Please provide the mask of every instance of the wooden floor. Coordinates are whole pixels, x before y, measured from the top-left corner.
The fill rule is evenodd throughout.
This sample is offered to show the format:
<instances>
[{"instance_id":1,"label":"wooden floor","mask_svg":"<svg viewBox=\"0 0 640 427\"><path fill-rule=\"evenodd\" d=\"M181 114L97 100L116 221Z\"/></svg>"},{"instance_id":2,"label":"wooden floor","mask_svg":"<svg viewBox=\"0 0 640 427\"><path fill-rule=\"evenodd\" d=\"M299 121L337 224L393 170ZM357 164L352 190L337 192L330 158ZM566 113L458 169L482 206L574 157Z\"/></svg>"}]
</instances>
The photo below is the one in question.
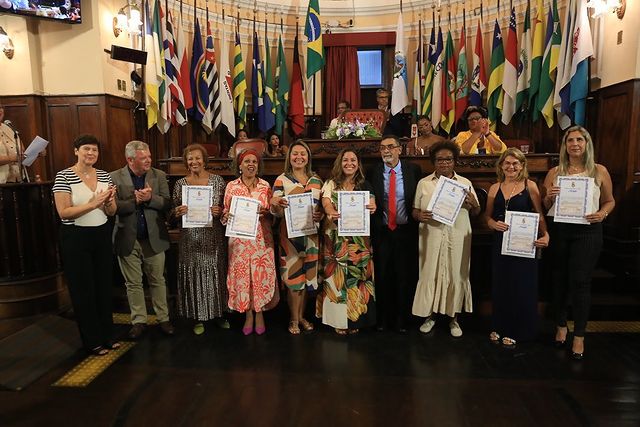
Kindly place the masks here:
<instances>
[{"instance_id":1,"label":"wooden floor","mask_svg":"<svg viewBox=\"0 0 640 427\"><path fill-rule=\"evenodd\" d=\"M267 316L267 335L244 337L239 331L241 319L234 316L231 330L222 330L208 324L206 334L196 337L185 323L178 322L178 335L167 339L154 328L87 387L55 387L51 385L84 359L80 352L21 392L0 391L0 426L302 426L598 426L640 426L640 335L635 333L594 333L587 336L585 358L582 362L570 361L565 350L557 350L547 343L553 337L542 334L540 342L521 344L513 351L489 343L482 318L462 318L461 324L466 334L460 339L450 338L446 321L437 322L434 332L424 336L414 329L404 336L393 332L362 331L358 336L340 337L327 328L292 337L285 330L286 318L276 313ZM126 326L119 326L120 333L126 333Z\"/></svg>"}]
</instances>

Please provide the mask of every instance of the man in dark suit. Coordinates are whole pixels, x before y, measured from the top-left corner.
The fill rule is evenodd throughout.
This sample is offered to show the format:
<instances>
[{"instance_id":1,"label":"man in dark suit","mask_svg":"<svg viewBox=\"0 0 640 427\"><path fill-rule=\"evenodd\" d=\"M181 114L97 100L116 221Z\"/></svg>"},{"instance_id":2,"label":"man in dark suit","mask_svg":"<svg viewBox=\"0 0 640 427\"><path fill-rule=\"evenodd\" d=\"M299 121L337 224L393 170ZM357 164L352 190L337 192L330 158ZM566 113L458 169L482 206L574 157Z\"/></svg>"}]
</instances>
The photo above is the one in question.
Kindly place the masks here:
<instances>
[{"instance_id":1,"label":"man in dark suit","mask_svg":"<svg viewBox=\"0 0 640 427\"><path fill-rule=\"evenodd\" d=\"M384 136L380 143L380 151L383 162L375 165L369 172L367 178L373 188L376 200L376 205L380 207L372 217L373 230L372 235L374 258L376 293L376 306L378 317L378 329L383 329L388 326L393 326L400 332L406 332L406 325L410 312L410 303L417 280L418 248L418 225L412 217L413 202L417 185L422 176L422 172L419 166L399 159L403 148L396 136Z\"/></svg>"},{"instance_id":2,"label":"man in dark suit","mask_svg":"<svg viewBox=\"0 0 640 427\"><path fill-rule=\"evenodd\" d=\"M394 135L402 137L409 136L408 131L409 129L406 124L401 113L393 115L389 107L390 99L390 92L384 88L380 88L376 92L377 109L384 111L387 115L387 120L382 131L382 135Z\"/></svg>"},{"instance_id":3,"label":"man in dark suit","mask_svg":"<svg viewBox=\"0 0 640 427\"><path fill-rule=\"evenodd\" d=\"M145 272L150 290L153 307L162 332L167 335L174 335L174 329L169 320L164 273L165 252L170 246L166 222L166 215L170 208L170 195L166 175L163 171L151 167L151 156L148 145L141 141L130 141L125 148L127 165L111 173L112 181L116 185L118 207L114 235L114 247L126 284L128 301L130 306L132 327L129 332L129 338L137 339L144 333L147 323L147 314L142 279Z\"/></svg>"}]
</instances>

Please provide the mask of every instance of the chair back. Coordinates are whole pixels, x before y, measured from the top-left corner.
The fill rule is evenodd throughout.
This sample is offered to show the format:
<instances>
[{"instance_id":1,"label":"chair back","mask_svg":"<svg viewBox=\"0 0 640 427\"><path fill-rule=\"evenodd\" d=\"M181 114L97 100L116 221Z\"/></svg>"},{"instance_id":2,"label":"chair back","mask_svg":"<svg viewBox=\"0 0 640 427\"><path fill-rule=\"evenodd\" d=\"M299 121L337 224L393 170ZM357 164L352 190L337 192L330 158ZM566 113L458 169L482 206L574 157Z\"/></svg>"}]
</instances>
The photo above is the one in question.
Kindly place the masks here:
<instances>
[{"instance_id":1,"label":"chair back","mask_svg":"<svg viewBox=\"0 0 640 427\"><path fill-rule=\"evenodd\" d=\"M508 148L513 148L511 147L517 148L522 150L521 146L528 146L528 152L533 152L533 142L525 139L505 139L503 141Z\"/></svg>"},{"instance_id":2,"label":"chair back","mask_svg":"<svg viewBox=\"0 0 640 427\"><path fill-rule=\"evenodd\" d=\"M387 118L387 113L384 111L376 109L355 109L344 112L340 120L346 122L354 122L357 120L362 123L371 123L381 134L385 126Z\"/></svg>"},{"instance_id":3,"label":"chair back","mask_svg":"<svg viewBox=\"0 0 640 427\"><path fill-rule=\"evenodd\" d=\"M254 138L244 140L235 142L232 147L232 152L236 155L241 152L248 149L252 149L256 151L262 158L267 151L267 143L264 139Z\"/></svg>"}]
</instances>

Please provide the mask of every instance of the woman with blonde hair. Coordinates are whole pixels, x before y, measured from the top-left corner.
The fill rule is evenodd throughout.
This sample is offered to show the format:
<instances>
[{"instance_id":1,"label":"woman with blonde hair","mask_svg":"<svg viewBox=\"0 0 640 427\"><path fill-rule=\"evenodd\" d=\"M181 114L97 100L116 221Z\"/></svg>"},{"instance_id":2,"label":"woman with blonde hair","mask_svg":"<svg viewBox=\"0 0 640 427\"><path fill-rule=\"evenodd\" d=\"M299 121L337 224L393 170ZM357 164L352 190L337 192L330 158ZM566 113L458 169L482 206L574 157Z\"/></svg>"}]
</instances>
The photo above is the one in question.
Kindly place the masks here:
<instances>
[{"instance_id":1,"label":"woman with blonde hair","mask_svg":"<svg viewBox=\"0 0 640 427\"><path fill-rule=\"evenodd\" d=\"M305 332L314 330L313 324L304 318L307 291L318 290L318 275L319 241L317 233L299 237L289 237L285 220L281 219L279 228L280 266L281 280L287 288L290 313L290 320L288 330L292 335L300 334L300 326ZM284 173L276 178L273 188L273 196L271 200L271 211L275 216L282 217L289 205L286 196L306 193L311 193L316 207L313 214L313 222L319 222L323 216L320 206L320 194L323 182L311 169L311 153L309 147L302 140L298 140L290 148L287 154L284 169Z\"/></svg>"},{"instance_id":2,"label":"woman with blonde hair","mask_svg":"<svg viewBox=\"0 0 640 427\"><path fill-rule=\"evenodd\" d=\"M538 230L538 239L533 243L538 249L548 246L549 238L542 208L540 193L536 184L528 179L527 160L523 153L516 148L509 148L500 156L496 168L498 180L489 190L487 204L484 216L488 226L493 230L492 261L492 328L490 340L495 343L501 342L508 347L514 347L517 341L532 340L536 334L538 319L537 313L538 291L538 266L537 259L517 257L501 254L503 234L510 227L505 221L506 211L527 212L537 212L540 216Z\"/></svg>"},{"instance_id":3,"label":"woman with blonde hair","mask_svg":"<svg viewBox=\"0 0 640 427\"><path fill-rule=\"evenodd\" d=\"M590 224L555 223L551 226L553 265L553 297L556 325L555 345L559 347L564 346L568 334L567 323L567 309L571 304L574 321L574 336L572 344L572 357L576 360L582 360L584 353L584 339L590 307L591 277L601 251L603 242L602 223L612 211L615 205L610 174L605 166L596 163L592 139L588 131L580 126L573 126L566 130L561 143L559 157L559 164L548 172L544 182L547 194L544 199L544 204L549 210L547 215L554 216L556 198L560 192L558 176L590 177L594 179L594 187L592 205L594 210L583 218Z\"/></svg>"}]
</instances>

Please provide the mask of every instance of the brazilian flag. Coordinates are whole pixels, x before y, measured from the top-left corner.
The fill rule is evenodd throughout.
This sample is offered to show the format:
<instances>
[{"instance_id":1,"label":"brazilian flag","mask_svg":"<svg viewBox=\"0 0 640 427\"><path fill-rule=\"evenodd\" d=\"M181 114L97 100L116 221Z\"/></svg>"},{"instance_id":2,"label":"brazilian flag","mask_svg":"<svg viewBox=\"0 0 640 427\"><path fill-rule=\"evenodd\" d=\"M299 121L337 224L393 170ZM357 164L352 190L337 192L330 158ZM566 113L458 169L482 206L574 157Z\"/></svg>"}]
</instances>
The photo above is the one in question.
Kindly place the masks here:
<instances>
[{"instance_id":1,"label":"brazilian flag","mask_svg":"<svg viewBox=\"0 0 640 427\"><path fill-rule=\"evenodd\" d=\"M304 34L308 37L307 52L307 68L306 73L308 79L323 67L325 63L322 36L322 29L320 21L320 13L318 0L310 0L309 2Z\"/></svg>"}]
</instances>

